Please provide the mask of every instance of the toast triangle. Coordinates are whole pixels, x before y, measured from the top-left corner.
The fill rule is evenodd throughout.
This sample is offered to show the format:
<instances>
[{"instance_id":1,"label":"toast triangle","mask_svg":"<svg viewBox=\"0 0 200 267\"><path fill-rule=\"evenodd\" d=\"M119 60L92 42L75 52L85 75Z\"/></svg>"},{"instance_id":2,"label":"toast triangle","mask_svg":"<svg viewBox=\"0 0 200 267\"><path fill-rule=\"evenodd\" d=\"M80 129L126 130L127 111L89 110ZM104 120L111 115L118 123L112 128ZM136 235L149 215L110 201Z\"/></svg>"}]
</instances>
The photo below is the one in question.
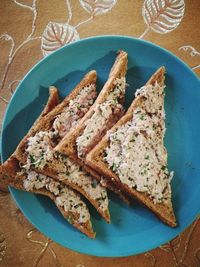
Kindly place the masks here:
<instances>
[{"instance_id":1,"label":"toast triangle","mask_svg":"<svg viewBox=\"0 0 200 267\"><path fill-rule=\"evenodd\" d=\"M93 128L91 124L91 118L93 118L96 113L96 108L107 101L111 92L115 89L116 85L115 84L116 80L120 79L124 79L127 69L127 53L123 51L119 51L114 63L109 74L109 78L108 79L93 105L90 109L74 128L63 138L55 148L56 151L70 157L79 164L93 176L104 184L107 188L115 193L128 204L130 202L128 197L120 189L113 185L112 181L109 182L88 166L85 164L85 160L86 153L83 157L79 158L77 150L77 138L81 136L86 128L86 124L88 129ZM87 149L87 153L98 143L105 134L107 130L113 126L125 112L122 106L120 107L122 108L116 111L110 116L110 121L107 121L103 124L101 133L98 132L93 138L88 145ZM119 103L121 106L124 102L125 89L126 85L124 83L124 89L123 93L119 96Z\"/></svg>"},{"instance_id":2,"label":"toast triangle","mask_svg":"<svg viewBox=\"0 0 200 267\"><path fill-rule=\"evenodd\" d=\"M94 238L95 236L90 219L90 215L87 207L80 197L79 194L61 182L55 182L49 177L44 177L37 173L30 170L26 171L20 166L22 165L15 156L13 153L9 159L0 166L0 184L6 187L11 186L17 189L42 195L46 196L53 200L57 207L61 213L68 221L71 224L89 237ZM73 210L69 205L67 210L56 201L56 195L48 189L50 184L56 186L65 190L69 194L67 195L73 197L78 203L74 204L81 204L88 218L88 220L84 222L80 223L79 218L83 214L79 214ZM38 118L33 125L31 129L34 129L35 125L44 117L56 107L60 102L58 94L58 90L54 87L50 87L49 92L49 97L47 102L41 114ZM43 185L39 188L31 188L27 189L24 185L26 180L28 180L30 173L35 174L31 176L33 177L38 175L40 177L40 181L44 179L48 181L48 188L46 183L43 182Z\"/></svg>"},{"instance_id":3,"label":"toast triangle","mask_svg":"<svg viewBox=\"0 0 200 267\"><path fill-rule=\"evenodd\" d=\"M55 150L61 153L69 156L73 156L74 158L78 158L76 141L79 136L82 135L89 121L96 111L96 107L106 102L110 94L115 86L115 81L120 78L125 77L127 69L127 53L123 51L119 51L116 59L111 69L108 80L103 87L94 104L85 115L73 129L67 134L65 136L59 143L55 148ZM108 127L98 135L100 136L95 136L95 142L90 142L93 144L89 145L89 150L91 150L95 145L105 134L108 129ZM112 116L112 122L109 127L110 128L123 114L123 110L119 110L116 114ZM119 99L120 104L124 103L125 89L124 92ZM84 162L84 157L82 159Z\"/></svg>"},{"instance_id":4,"label":"toast triangle","mask_svg":"<svg viewBox=\"0 0 200 267\"><path fill-rule=\"evenodd\" d=\"M92 224L91 224L89 211L86 205L83 201L78 193L61 182L55 182L52 178L37 173L33 171L25 171L21 168L18 160L12 155L0 168L0 183L9 186L28 192L34 193L46 196L50 198L55 204L65 219L76 228L89 237L94 239L95 234L92 228ZM29 179L33 179L37 180L38 179L48 181L39 188L33 188L35 187L28 188L25 186L27 181L29 181ZM61 193L57 195L49 190L49 186L54 187L57 191L59 187ZM61 201L58 201L61 196L65 191L65 205L63 205ZM83 213L88 219L80 222L80 217L83 217ZM81 205L81 211L76 211L74 207L79 206L77 205ZM71 201L70 206L67 202Z\"/></svg>"},{"instance_id":5,"label":"toast triangle","mask_svg":"<svg viewBox=\"0 0 200 267\"><path fill-rule=\"evenodd\" d=\"M108 198L106 188L87 172L83 170L81 166L72 160L54 151L53 148L64 137L59 135L63 132L63 125L67 127L68 130L76 124L87 111L94 101L96 97L96 80L97 76L96 71L91 71L86 74L82 80L63 101L45 116L40 118L34 125L20 143L15 152L15 156L26 168L30 169L30 168L42 174L53 178L53 179L61 181L86 197L108 223L110 222L110 216L108 206Z\"/></svg>"},{"instance_id":6,"label":"toast triangle","mask_svg":"<svg viewBox=\"0 0 200 267\"><path fill-rule=\"evenodd\" d=\"M108 161L104 160L109 158L105 154L105 152L108 147L110 147L110 136L120 130L120 128L133 120L134 122L134 112L136 112L138 108L143 108L146 104L146 97L144 97L144 94L139 91L135 99L131 105L127 112L95 147L94 149L89 152L86 158L87 164L112 181L123 190L143 204L151 210L165 223L174 228L177 224L175 216L173 209L171 198L171 188L170 183L166 189L169 194L169 198L165 201L158 202L152 199L153 198L148 194L150 193L138 191L136 187L126 182L121 181L118 174L110 167ZM161 66L149 80L146 84L146 88L162 88L163 91L164 85L164 80L165 68ZM164 133L164 129L160 136L163 143ZM166 153L166 151L163 144L163 152ZM138 158L140 152L138 150ZM143 140L146 140L144 136ZM162 97L164 101L164 96ZM135 142L135 140L132 141Z\"/></svg>"}]
</instances>

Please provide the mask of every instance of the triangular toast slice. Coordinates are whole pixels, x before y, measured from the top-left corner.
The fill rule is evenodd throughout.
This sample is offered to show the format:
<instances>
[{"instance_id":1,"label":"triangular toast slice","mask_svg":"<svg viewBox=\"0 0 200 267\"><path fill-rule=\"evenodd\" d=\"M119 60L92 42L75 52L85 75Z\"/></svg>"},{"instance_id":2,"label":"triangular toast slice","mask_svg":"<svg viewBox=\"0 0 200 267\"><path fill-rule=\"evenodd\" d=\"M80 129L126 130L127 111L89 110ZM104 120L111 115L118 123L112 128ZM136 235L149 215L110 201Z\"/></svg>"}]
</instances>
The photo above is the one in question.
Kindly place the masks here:
<instances>
[{"instance_id":1,"label":"triangular toast slice","mask_svg":"<svg viewBox=\"0 0 200 267\"><path fill-rule=\"evenodd\" d=\"M54 146L56 146L69 130L76 125L79 121L86 113L95 101L97 95L96 88L96 82L97 76L96 71L89 71L83 78L77 86L71 91L69 95L66 96L64 100L47 114L45 114L46 116L41 117L36 121L22 141L18 146L16 152L18 157L22 162L26 160L26 155L24 155L24 147L26 142L28 138L36 133L41 130L49 131L53 126L55 132L58 132L55 142ZM56 88L51 85L50 90L56 90Z\"/></svg>"},{"instance_id":2,"label":"triangular toast slice","mask_svg":"<svg viewBox=\"0 0 200 267\"><path fill-rule=\"evenodd\" d=\"M78 191L88 199L107 222L110 222L110 216L108 208L108 198L106 188L103 186L90 175L86 171L82 170L81 166L72 160L54 151L53 149L70 129L75 126L88 110L93 103L96 97L96 72L91 70L83 79L73 91L56 107L44 117L39 120L19 144L15 153L15 157L22 163L24 168L31 169L53 178L56 180L62 181L69 186Z\"/></svg>"},{"instance_id":3,"label":"triangular toast slice","mask_svg":"<svg viewBox=\"0 0 200 267\"><path fill-rule=\"evenodd\" d=\"M145 205L151 210L165 223L172 227L177 225L172 205L171 196L171 187L170 183L172 175L167 168L167 152L163 142L165 131L164 90L164 80L165 68L161 67L150 79L145 86L137 90L135 99L127 112L107 134L87 156L86 159L87 164L109 179L116 183L117 186L121 186L122 189Z\"/></svg>"},{"instance_id":4,"label":"triangular toast slice","mask_svg":"<svg viewBox=\"0 0 200 267\"><path fill-rule=\"evenodd\" d=\"M128 197L122 193L120 189L113 185L113 184L102 177L94 170L85 165L84 159L87 154L101 139L105 134L119 119L124 113L123 105L124 101L126 85L126 79L125 79L127 68L127 53L123 51L119 51L118 55L114 63L110 72L109 77L103 88L97 98L94 104L86 114L79 122L59 143L55 148L55 150L70 157L78 163L91 174L104 184L107 188L116 193L126 202L129 203Z\"/></svg>"},{"instance_id":5,"label":"triangular toast slice","mask_svg":"<svg viewBox=\"0 0 200 267\"><path fill-rule=\"evenodd\" d=\"M108 129L112 127L119 119L124 113L123 105L124 101L126 85L126 81L125 77L127 69L127 53L123 51L119 51L118 55L114 63L110 72L109 77L103 88L97 98L94 104L79 123L67 134L55 148L55 150L63 154L70 156L74 156L74 158L79 158L84 161L86 155L101 139L104 136Z\"/></svg>"},{"instance_id":6,"label":"triangular toast slice","mask_svg":"<svg viewBox=\"0 0 200 267\"><path fill-rule=\"evenodd\" d=\"M57 182L49 177L40 174L33 171L27 171L21 167L19 167L22 165L13 154L0 168L0 184L6 186L11 186L17 189L38 194L44 195L49 197L53 200L60 211L65 218L74 226L89 237L94 238L95 236L90 219L90 215L87 207L80 197L78 193L67 186L61 182ZM59 98L57 89L54 87L50 87L49 94L50 94L46 105L41 114L35 122L32 128L45 116L58 105L60 101ZM78 208L78 212L76 212L74 210L76 206Z\"/></svg>"},{"instance_id":7,"label":"triangular toast slice","mask_svg":"<svg viewBox=\"0 0 200 267\"><path fill-rule=\"evenodd\" d=\"M27 171L20 167L19 161L12 155L0 168L0 183L9 186L25 191L43 195L47 196L52 199L64 217L71 224L89 237L94 238L95 236L90 219L90 214L88 209L86 205L78 193L66 185L61 182L56 181L51 178L33 171Z\"/></svg>"}]
</instances>

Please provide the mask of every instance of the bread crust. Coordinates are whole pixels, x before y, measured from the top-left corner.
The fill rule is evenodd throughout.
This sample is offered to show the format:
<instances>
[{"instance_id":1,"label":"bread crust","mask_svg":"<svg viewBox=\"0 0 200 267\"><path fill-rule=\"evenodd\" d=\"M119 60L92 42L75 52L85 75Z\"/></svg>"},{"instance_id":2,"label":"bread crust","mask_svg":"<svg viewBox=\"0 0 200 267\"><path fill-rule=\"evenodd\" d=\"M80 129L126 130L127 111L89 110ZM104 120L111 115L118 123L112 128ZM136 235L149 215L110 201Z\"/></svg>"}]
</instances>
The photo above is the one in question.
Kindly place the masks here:
<instances>
[{"instance_id":1,"label":"bread crust","mask_svg":"<svg viewBox=\"0 0 200 267\"><path fill-rule=\"evenodd\" d=\"M109 138L110 134L116 131L120 127L132 119L132 114L135 108L141 105L142 97L140 96L133 101L127 112L107 133L100 142L96 145L94 149L90 151L86 157L86 161L88 165L92 168L96 170L105 177L106 177L115 183L119 187L123 190L143 204L156 214L162 221L172 227L175 227L177 224L176 220L171 201L167 204L161 203L154 203L152 199L146 193L140 192L134 189L130 189L127 185L121 183L119 178L108 166L103 160L103 156L105 148L109 145ZM165 68L161 67L149 80L146 84L150 84L154 85L156 81L163 87L164 82L164 78Z\"/></svg>"}]
</instances>

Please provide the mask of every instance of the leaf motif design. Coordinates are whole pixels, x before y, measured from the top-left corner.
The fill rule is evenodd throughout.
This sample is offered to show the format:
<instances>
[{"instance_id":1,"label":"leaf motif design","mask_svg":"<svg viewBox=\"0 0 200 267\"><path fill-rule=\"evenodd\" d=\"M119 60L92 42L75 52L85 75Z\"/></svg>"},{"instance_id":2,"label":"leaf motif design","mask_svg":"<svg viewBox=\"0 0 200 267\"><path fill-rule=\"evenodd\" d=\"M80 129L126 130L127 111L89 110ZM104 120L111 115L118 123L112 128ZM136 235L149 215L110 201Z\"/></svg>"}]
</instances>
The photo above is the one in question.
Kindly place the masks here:
<instances>
[{"instance_id":1,"label":"leaf motif design","mask_svg":"<svg viewBox=\"0 0 200 267\"><path fill-rule=\"evenodd\" d=\"M118 0L79 0L80 3L83 8L89 13L95 16L96 15L100 15L108 12L113 8L117 1Z\"/></svg>"},{"instance_id":2,"label":"leaf motif design","mask_svg":"<svg viewBox=\"0 0 200 267\"><path fill-rule=\"evenodd\" d=\"M160 249L164 250L166 252L171 252L172 250L174 251L178 250L178 248L180 247L181 239L181 238L182 237L178 236L169 242L165 244L160 246Z\"/></svg>"},{"instance_id":3,"label":"leaf motif design","mask_svg":"<svg viewBox=\"0 0 200 267\"><path fill-rule=\"evenodd\" d=\"M178 49L181 50L188 52L190 55L190 56L194 57L195 56L200 56L200 52L199 52L193 47L189 45L185 45L187 46L182 46Z\"/></svg>"},{"instance_id":4,"label":"leaf motif design","mask_svg":"<svg viewBox=\"0 0 200 267\"><path fill-rule=\"evenodd\" d=\"M184 0L145 0L143 6L142 13L144 20L148 27L149 28L158 33L163 34L170 32L178 27L184 15L185 7L185 5Z\"/></svg>"},{"instance_id":5,"label":"leaf motif design","mask_svg":"<svg viewBox=\"0 0 200 267\"><path fill-rule=\"evenodd\" d=\"M78 40L80 39L79 35L77 31L74 27L70 25L65 23L49 22L44 31L42 35L41 44L41 49L43 53L44 57L50 54L57 49L65 45Z\"/></svg>"}]
</instances>

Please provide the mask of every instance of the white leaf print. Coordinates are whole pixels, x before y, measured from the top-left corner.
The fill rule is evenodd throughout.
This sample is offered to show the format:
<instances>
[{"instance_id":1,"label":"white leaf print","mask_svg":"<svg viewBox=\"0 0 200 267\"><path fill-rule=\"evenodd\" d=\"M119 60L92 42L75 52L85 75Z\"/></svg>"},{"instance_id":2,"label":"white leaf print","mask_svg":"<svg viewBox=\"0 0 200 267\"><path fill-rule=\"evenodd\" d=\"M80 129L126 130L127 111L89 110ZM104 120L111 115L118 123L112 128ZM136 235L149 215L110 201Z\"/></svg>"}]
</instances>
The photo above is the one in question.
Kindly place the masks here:
<instances>
[{"instance_id":1,"label":"white leaf print","mask_svg":"<svg viewBox=\"0 0 200 267\"><path fill-rule=\"evenodd\" d=\"M77 31L74 27L70 25L65 23L49 22L44 31L42 35L41 45L41 49L42 51L44 56L46 56L50 54L57 49L65 45L78 40L80 39L79 35Z\"/></svg>"},{"instance_id":2,"label":"white leaf print","mask_svg":"<svg viewBox=\"0 0 200 267\"><path fill-rule=\"evenodd\" d=\"M183 46L178 49L180 50L187 51L190 55L190 56L194 57L195 56L200 56L200 52L199 52L193 47L189 45L185 45L187 46Z\"/></svg>"},{"instance_id":3,"label":"white leaf print","mask_svg":"<svg viewBox=\"0 0 200 267\"><path fill-rule=\"evenodd\" d=\"M89 13L95 16L96 15L100 15L109 12L113 7L116 4L117 0L79 0L82 7Z\"/></svg>"},{"instance_id":4,"label":"white leaf print","mask_svg":"<svg viewBox=\"0 0 200 267\"><path fill-rule=\"evenodd\" d=\"M185 7L185 5L184 0L145 0L143 6L142 13L144 20L148 27L148 29L152 29L154 31L158 33L163 34L167 33L177 28L181 21L184 15Z\"/></svg>"}]
</instances>

